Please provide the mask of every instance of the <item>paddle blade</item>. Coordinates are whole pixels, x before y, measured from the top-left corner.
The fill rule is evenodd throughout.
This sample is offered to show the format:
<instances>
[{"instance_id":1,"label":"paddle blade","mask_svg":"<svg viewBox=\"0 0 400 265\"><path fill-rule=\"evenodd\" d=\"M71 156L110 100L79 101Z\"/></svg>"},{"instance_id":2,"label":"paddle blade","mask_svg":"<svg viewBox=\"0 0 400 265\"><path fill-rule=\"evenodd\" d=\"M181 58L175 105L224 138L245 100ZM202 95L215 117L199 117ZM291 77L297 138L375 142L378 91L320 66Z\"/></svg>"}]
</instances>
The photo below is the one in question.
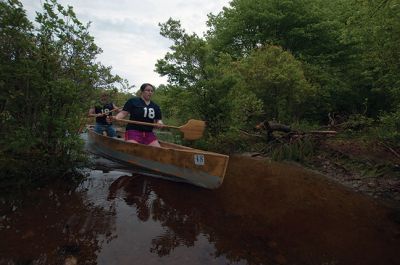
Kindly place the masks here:
<instances>
[{"instance_id":1,"label":"paddle blade","mask_svg":"<svg viewBox=\"0 0 400 265\"><path fill-rule=\"evenodd\" d=\"M179 127L180 131L183 132L184 136L183 138L187 140L195 140L200 139L203 135L205 128L205 122L201 120L198 120L190 119L186 124Z\"/></svg>"}]
</instances>

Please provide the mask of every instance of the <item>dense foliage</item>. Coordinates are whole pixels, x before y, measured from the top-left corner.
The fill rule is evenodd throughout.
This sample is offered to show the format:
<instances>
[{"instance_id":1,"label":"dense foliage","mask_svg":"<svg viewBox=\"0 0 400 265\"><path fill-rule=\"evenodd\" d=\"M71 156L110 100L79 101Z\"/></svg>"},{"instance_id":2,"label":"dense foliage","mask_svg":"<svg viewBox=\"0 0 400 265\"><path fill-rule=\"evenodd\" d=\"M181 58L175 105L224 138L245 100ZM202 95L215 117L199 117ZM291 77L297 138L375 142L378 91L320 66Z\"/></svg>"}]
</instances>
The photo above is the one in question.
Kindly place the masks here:
<instances>
[{"instance_id":1,"label":"dense foliage","mask_svg":"<svg viewBox=\"0 0 400 265\"><path fill-rule=\"evenodd\" d=\"M96 62L96 57L101 51L88 31L89 25L84 25L76 18L72 7L65 8L53 0L45 1L43 5L43 13L37 13L35 26L28 19L21 3L16 0L0 1L0 153L0 168L1 174L0 183L9 185L22 184L40 180L46 180L63 176L77 165L82 159L82 144L78 133L82 118L87 112L91 95L98 89L110 89L113 83L121 81L119 77L110 74L110 69Z\"/></svg>"},{"instance_id":2,"label":"dense foliage","mask_svg":"<svg viewBox=\"0 0 400 265\"><path fill-rule=\"evenodd\" d=\"M323 125L328 123L328 117L340 117L343 121L349 117L372 121L367 126L375 126L376 136L398 143L400 92L400 0L234 0L217 15L209 14L208 29L204 37L186 33L178 21L171 19L161 25L161 34L173 41L170 52L156 64L158 73L168 76L169 84L163 88L163 109L175 119L191 117L197 117L207 121L210 147L228 139L239 142L239 130L249 130L259 120L275 120L289 124L309 123Z\"/></svg>"}]
</instances>

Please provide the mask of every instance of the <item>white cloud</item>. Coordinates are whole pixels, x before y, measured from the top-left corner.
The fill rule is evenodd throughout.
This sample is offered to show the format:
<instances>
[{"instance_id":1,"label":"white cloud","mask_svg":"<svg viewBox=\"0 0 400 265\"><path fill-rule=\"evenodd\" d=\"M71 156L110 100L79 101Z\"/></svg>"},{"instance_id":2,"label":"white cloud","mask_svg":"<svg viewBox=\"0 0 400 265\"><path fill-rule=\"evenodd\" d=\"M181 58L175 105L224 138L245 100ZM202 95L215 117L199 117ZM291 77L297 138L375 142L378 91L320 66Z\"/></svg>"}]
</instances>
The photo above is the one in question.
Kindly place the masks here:
<instances>
[{"instance_id":1,"label":"white cloud","mask_svg":"<svg viewBox=\"0 0 400 265\"><path fill-rule=\"evenodd\" d=\"M183 28L189 33L194 32L201 36L207 30L206 23L208 13L218 14L224 6L228 6L229 0L148 0L144 1L132 0L95 0L58 0L59 4L72 6L79 20L84 23L91 21L90 34L95 37L95 43L104 51L98 58L104 65L113 67L113 73L127 79L133 85L139 86L146 81L158 85L166 82L166 78L160 76L154 72L157 59L161 59L169 51L169 47L172 43L159 34L159 24L167 21L170 17L180 21ZM22 0L24 7L27 11L32 20L35 12L41 10L41 0Z\"/></svg>"}]
</instances>

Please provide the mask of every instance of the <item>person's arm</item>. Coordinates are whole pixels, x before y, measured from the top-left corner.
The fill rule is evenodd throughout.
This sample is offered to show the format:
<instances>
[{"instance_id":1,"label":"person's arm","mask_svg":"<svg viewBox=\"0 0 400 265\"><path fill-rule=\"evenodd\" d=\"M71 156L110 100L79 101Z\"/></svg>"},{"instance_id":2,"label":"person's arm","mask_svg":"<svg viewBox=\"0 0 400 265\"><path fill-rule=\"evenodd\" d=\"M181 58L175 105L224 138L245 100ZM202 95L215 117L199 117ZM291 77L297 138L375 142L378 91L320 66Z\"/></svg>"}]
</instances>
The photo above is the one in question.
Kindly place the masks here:
<instances>
[{"instance_id":1,"label":"person's arm","mask_svg":"<svg viewBox=\"0 0 400 265\"><path fill-rule=\"evenodd\" d=\"M90 117L99 117L101 115L103 114L96 114L95 112L95 108L90 108L88 115Z\"/></svg>"},{"instance_id":2,"label":"person's arm","mask_svg":"<svg viewBox=\"0 0 400 265\"><path fill-rule=\"evenodd\" d=\"M117 113L121 111L123 109L118 107L117 107L113 102L113 112Z\"/></svg>"},{"instance_id":3,"label":"person's arm","mask_svg":"<svg viewBox=\"0 0 400 265\"><path fill-rule=\"evenodd\" d=\"M119 112L115 117L116 120L123 119L129 114L127 111L122 110L122 111Z\"/></svg>"},{"instance_id":4,"label":"person's arm","mask_svg":"<svg viewBox=\"0 0 400 265\"><path fill-rule=\"evenodd\" d=\"M156 111L157 115L156 113L156 118L154 122L158 125L154 127L158 128L156 129L160 129L164 128L164 123L163 125L162 119L161 108L160 110L159 106L157 106Z\"/></svg>"},{"instance_id":5,"label":"person's arm","mask_svg":"<svg viewBox=\"0 0 400 265\"><path fill-rule=\"evenodd\" d=\"M154 126L154 127L158 129L160 129L164 128L164 124L163 124L162 120L155 120L155 123L158 125Z\"/></svg>"}]
</instances>

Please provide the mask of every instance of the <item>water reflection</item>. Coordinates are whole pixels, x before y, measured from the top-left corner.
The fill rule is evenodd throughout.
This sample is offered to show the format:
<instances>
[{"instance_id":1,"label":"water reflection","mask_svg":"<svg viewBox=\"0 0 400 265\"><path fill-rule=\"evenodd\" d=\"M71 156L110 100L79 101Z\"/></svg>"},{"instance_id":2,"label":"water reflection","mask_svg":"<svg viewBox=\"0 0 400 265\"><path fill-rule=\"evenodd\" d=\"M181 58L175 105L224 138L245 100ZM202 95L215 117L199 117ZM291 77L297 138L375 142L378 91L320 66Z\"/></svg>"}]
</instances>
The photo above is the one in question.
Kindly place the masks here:
<instances>
[{"instance_id":1,"label":"water reflection","mask_svg":"<svg viewBox=\"0 0 400 265\"><path fill-rule=\"evenodd\" d=\"M130 194L124 194L123 199L127 205L133 206L136 210L136 215L140 220L144 222L148 220L150 216L150 205L149 204L152 191L147 187L147 182L146 177L136 174L131 175L133 176L125 175L121 176L110 185L109 192L107 199L111 200L115 199L120 189L122 189ZM142 178L143 180L140 185L136 182L135 178Z\"/></svg>"},{"instance_id":2,"label":"water reflection","mask_svg":"<svg viewBox=\"0 0 400 265\"><path fill-rule=\"evenodd\" d=\"M235 263L252 264L268 264L269 261L274 262L279 259L285 263L285 258L281 253L274 242L269 239L267 227L261 225L257 228L259 220L249 219L250 216L241 216L227 212L216 191L210 191L183 184L151 179L138 175L133 176L122 176L112 183L109 190L109 199L114 199L119 196L129 205L135 208L138 218L145 223L150 219L162 225L162 233L152 239L149 251L156 254L160 257L171 255L175 249L180 247L191 248L195 246L199 240L204 240L203 244L208 245L209 253L204 253L200 250L196 250L199 256L203 255L208 256L207 261L217 264ZM220 263L216 263L218 257L223 257Z\"/></svg>"},{"instance_id":3,"label":"water reflection","mask_svg":"<svg viewBox=\"0 0 400 265\"><path fill-rule=\"evenodd\" d=\"M185 184L156 179L125 171L116 171L115 164L108 164L104 171L92 170L88 179L78 187L72 187L66 183L54 185L48 189L35 191L25 195L17 208L4 204L0 204L0 264L105 264L264 264L364 264L399 264L398 255L400 248L400 226L398 220L392 217L399 215L366 197L356 194L313 173L294 166L273 163L240 157L232 157L222 186L216 190L208 190Z\"/></svg>"},{"instance_id":4,"label":"water reflection","mask_svg":"<svg viewBox=\"0 0 400 265\"><path fill-rule=\"evenodd\" d=\"M158 222L162 227L166 228L163 234L158 236L152 240L152 245L149 252L156 253L160 256L164 256L170 254L171 250L181 245L188 246L193 246L199 232L197 220L193 220L193 216L189 213L183 212L186 210L166 202L167 199L162 192L164 189L171 198L179 198L177 202L184 202L181 199L186 189L193 189L192 187L160 180L154 180L137 174L133 176L122 176L112 183L110 187L108 199L115 199L120 194L127 205L134 207L138 218L145 223L150 218L154 221Z\"/></svg>"},{"instance_id":5,"label":"water reflection","mask_svg":"<svg viewBox=\"0 0 400 265\"><path fill-rule=\"evenodd\" d=\"M191 264L374 264L399 264L396 257L400 248L399 225L388 219L386 210L368 198L353 193L310 172L289 165L269 164L261 161L237 159L233 158L228 170L227 177L221 188L213 191L203 189L188 185L149 178L139 175L119 177L110 185L108 199L112 201L119 199L136 212L138 219L144 223L151 223L151 230L157 231L153 235L147 234L151 239L147 251L163 258L164 264L180 264L173 262L169 262L168 258L177 258L181 253L192 254ZM131 260L139 253L130 253ZM147 250L141 249L143 253Z\"/></svg>"},{"instance_id":6,"label":"water reflection","mask_svg":"<svg viewBox=\"0 0 400 265\"><path fill-rule=\"evenodd\" d=\"M111 237L114 218L111 211L87 202L87 190L83 189L76 192L76 187L72 187L69 183L58 183L47 189L39 189L26 194L12 210L4 204L0 209L0 264L62 264L66 262L82 264L83 259L86 264L96 264L97 254L103 243L99 239L102 234L106 239Z\"/></svg>"}]
</instances>

